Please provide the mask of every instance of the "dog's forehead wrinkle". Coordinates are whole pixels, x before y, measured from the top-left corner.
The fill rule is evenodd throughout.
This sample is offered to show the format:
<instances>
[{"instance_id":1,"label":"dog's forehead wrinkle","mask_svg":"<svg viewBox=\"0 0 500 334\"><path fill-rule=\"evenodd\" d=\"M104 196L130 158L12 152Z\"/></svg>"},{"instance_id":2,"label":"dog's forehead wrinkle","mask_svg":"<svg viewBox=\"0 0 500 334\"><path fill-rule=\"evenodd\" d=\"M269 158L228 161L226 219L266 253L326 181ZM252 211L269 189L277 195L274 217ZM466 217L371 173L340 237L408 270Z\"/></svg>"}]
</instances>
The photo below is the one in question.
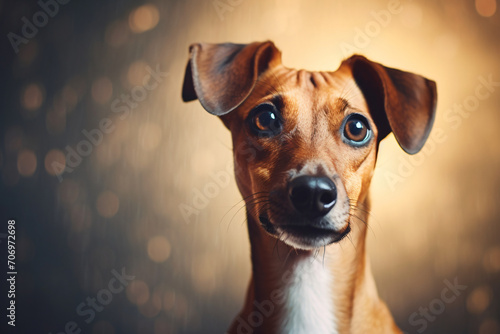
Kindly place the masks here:
<instances>
[{"instance_id":1,"label":"dog's forehead wrinkle","mask_svg":"<svg viewBox=\"0 0 500 334\"><path fill-rule=\"evenodd\" d=\"M272 86L276 88L285 88L285 86L291 86L300 87L309 91L316 89L334 89L341 91L352 83L356 86L352 77L346 73L339 71L310 71L302 69L296 70L298 69L286 68L281 67L271 71L266 75L265 75L263 80L269 81L267 80L273 81Z\"/></svg>"},{"instance_id":2,"label":"dog's forehead wrinkle","mask_svg":"<svg viewBox=\"0 0 500 334\"><path fill-rule=\"evenodd\" d=\"M327 78L326 77L326 73L324 72L310 72L310 80L314 87L323 87L329 84L329 82Z\"/></svg>"}]
</instances>

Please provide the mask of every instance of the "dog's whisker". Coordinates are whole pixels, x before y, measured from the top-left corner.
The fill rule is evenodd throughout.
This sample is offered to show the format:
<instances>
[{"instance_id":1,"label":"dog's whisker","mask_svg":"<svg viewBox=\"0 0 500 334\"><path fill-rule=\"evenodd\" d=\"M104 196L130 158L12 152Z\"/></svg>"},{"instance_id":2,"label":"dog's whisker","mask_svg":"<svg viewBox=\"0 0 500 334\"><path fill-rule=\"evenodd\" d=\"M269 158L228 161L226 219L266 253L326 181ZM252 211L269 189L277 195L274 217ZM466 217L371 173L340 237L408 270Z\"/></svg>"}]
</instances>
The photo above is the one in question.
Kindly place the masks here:
<instances>
[{"instance_id":1,"label":"dog's whisker","mask_svg":"<svg viewBox=\"0 0 500 334\"><path fill-rule=\"evenodd\" d=\"M252 205L254 206L258 204L259 201L265 202L265 198L267 198L267 196L259 195L259 197L257 197L250 202L248 202L237 210L234 213L230 220L228 226L228 230L232 221L242 209L247 208L247 209L251 209ZM225 217L230 211L223 216Z\"/></svg>"},{"instance_id":2,"label":"dog's whisker","mask_svg":"<svg viewBox=\"0 0 500 334\"><path fill-rule=\"evenodd\" d=\"M284 261L283 266L285 267L288 260L291 254L295 249L296 252L296 249L292 247L291 247L287 254L287 255ZM285 240L283 241L286 241L286 237Z\"/></svg>"},{"instance_id":3,"label":"dog's whisker","mask_svg":"<svg viewBox=\"0 0 500 334\"><path fill-rule=\"evenodd\" d=\"M348 238L351 243L353 247L356 251L357 253L357 248L353 241L351 236L349 235L348 234Z\"/></svg>"},{"instance_id":4,"label":"dog's whisker","mask_svg":"<svg viewBox=\"0 0 500 334\"><path fill-rule=\"evenodd\" d=\"M244 204L241 202L246 202L247 199L258 195L265 194L268 192L260 191L262 192L257 192L250 195L246 197L239 201L235 204L225 213L221 219L221 223L227 215L228 214L236 207L241 204Z\"/></svg>"},{"instance_id":5,"label":"dog's whisker","mask_svg":"<svg viewBox=\"0 0 500 334\"><path fill-rule=\"evenodd\" d=\"M369 206L363 203L361 203L356 201L352 201L352 203L350 202L349 204L350 208L361 211L376 219L376 218L372 213Z\"/></svg>"},{"instance_id":6,"label":"dog's whisker","mask_svg":"<svg viewBox=\"0 0 500 334\"><path fill-rule=\"evenodd\" d=\"M367 221L361 217L356 215L352 213L349 213L349 216L357 219L363 223L363 224L368 225Z\"/></svg>"},{"instance_id":7,"label":"dog's whisker","mask_svg":"<svg viewBox=\"0 0 500 334\"><path fill-rule=\"evenodd\" d=\"M349 207L353 209L358 210L365 213L370 215L373 216L370 210L365 209L356 204L350 204Z\"/></svg>"},{"instance_id":8,"label":"dog's whisker","mask_svg":"<svg viewBox=\"0 0 500 334\"><path fill-rule=\"evenodd\" d=\"M375 238L376 236L375 232L370 224L364 219L355 215L356 214L350 213L349 212L349 217L351 218L355 218L362 222L368 229L372 234Z\"/></svg>"},{"instance_id":9,"label":"dog's whisker","mask_svg":"<svg viewBox=\"0 0 500 334\"><path fill-rule=\"evenodd\" d=\"M278 244L281 238L283 232L281 232L279 236L276 239L274 244L273 251L272 253L274 254L275 249L278 257L278 259L280 259L279 248L280 247L277 247Z\"/></svg>"},{"instance_id":10,"label":"dog's whisker","mask_svg":"<svg viewBox=\"0 0 500 334\"><path fill-rule=\"evenodd\" d=\"M246 208L246 206L244 205L241 207L234 213L233 214L230 220L229 221L227 228L227 231L229 231L229 229L233 220L234 220L237 215L242 209Z\"/></svg>"},{"instance_id":11,"label":"dog's whisker","mask_svg":"<svg viewBox=\"0 0 500 334\"><path fill-rule=\"evenodd\" d=\"M323 268L324 266L325 259L326 249L326 245L324 245L323 248Z\"/></svg>"}]
</instances>

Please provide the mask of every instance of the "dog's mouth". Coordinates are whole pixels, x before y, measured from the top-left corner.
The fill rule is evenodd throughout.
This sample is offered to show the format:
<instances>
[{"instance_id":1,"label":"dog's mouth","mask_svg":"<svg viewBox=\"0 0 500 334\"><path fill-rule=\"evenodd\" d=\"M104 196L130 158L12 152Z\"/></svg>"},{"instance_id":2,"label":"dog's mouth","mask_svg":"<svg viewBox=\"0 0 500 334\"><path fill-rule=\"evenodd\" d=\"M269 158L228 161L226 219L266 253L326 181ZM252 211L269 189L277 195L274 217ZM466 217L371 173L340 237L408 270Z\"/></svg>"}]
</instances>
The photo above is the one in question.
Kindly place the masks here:
<instances>
[{"instance_id":1,"label":"dog's mouth","mask_svg":"<svg viewBox=\"0 0 500 334\"><path fill-rule=\"evenodd\" d=\"M255 208L257 214L253 217L258 217L261 226L267 233L288 245L298 249L309 250L320 248L333 243L339 242L350 233L350 210L349 199L340 181L334 182L335 178L315 175L301 175L288 180L284 186L277 186L264 196L265 200L261 199Z\"/></svg>"},{"instance_id":2,"label":"dog's mouth","mask_svg":"<svg viewBox=\"0 0 500 334\"><path fill-rule=\"evenodd\" d=\"M264 216L260 216L259 219L262 227L270 234L278 238L289 245L299 249L312 249L322 247L340 241L348 235L351 229L349 224L346 224L345 228L339 231L332 227L326 226L323 224L307 224L303 225L293 224L275 224L270 221L268 217Z\"/></svg>"}]
</instances>

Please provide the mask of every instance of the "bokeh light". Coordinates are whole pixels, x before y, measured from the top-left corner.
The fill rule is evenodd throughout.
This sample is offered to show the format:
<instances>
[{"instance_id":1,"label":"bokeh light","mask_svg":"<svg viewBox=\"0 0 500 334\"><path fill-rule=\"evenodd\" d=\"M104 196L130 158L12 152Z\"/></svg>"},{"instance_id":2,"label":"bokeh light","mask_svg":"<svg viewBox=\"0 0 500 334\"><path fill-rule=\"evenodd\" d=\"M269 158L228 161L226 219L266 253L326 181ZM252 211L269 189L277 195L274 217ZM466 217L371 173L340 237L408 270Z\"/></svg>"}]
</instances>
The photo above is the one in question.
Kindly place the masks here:
<instances>
[{"instance_id":1,"label":"bokeh light","mask_svg":"<svg viewBox=\"0 0 500 334\"><path fill-rule=\"evenodd\" d=\"M475 3L476 9L478 13L479 14L484 17L490 17L494 15L496 11L497 7L497 3L496 0L476 0Z\"/></svg>"},{"instance_id":2,"label":"bokeh light","mask_svg":"<svg viewBox=\"0 0 500 334\"><path fill-rule=\"evenodd\" d=\"M494 319L490 318L488 318L481 323L479 330L479 334L500 334L500 325L498 321Z\"/></svg>"},{"instance_id":3,"label":"bokeh light","mask_svg":"<svg viewBox=\"0 0 500 334\"><path fill-rule=\"evenodd\" d=\"M103 191L98 197L96 203L96 207L98 212L102 217L109 218L113 217L118 211L120 202L116 194L111 191Z\"/></svg>"},{"instance_id":4,"label":"bokeh light","mask_svg":"<svg viewBox=\"0 0 500 334\"><path fill-rule=\"evenodd\" d=\"M143 305L149 300L150 294L148 285L142 280L136 279L129 284L126 289L127 299L132 303L138 306Z\"/></svg>"},{"instance_id":5,"label":"bokeh light","mask_svg":"<svg viewBox=\"0 0 500 334\"><path fill-rule=\"evenodd\" d=\"M491 300L492 292L490 288L486 286L480 286L482 287L477 287L468 295L467 300L467 308L469 312L476 314L480 314L486 310L490 304Z\"/></svg>"},{"instance_id":6,"label":"bokeh light","mask_svg":"<svg viewBox=\"0 0 500 334\"><path fill-rule=\"evenodd\" d=\"M27 85L22 94L21 103L24 108L29 111L33 111L39 109L42 104L44 100L44 94L43 89L41 85L36 83L32 83Z\"/></svg>"},{"instance_id":7,"label":"bokeh light","mask_svg":"<svg viewBox=\"0 0 500 334\"><path fill-rule=\"evenodd\" d=\"M26 149L19 152L17 160L17 165L18 171L21 176L28 177L33 175L36 170L37 166L37 159L35 153L31 150Z\"/></svg>"},{"instance_id":8,"label":"bokeh light","mask_svg":"<svg viewBox=\"0 0 500 334\"><path fill-rule=\"evenodd\" d=\"M47 173L54 176L59 175L63 173L66 166L66 158L63 152L59 150L55 149L52 149L46 154L44 162L45 169Z\"/></svg>"},{"instance_id":9,"label":"bokeh light","mask_svg":"<svg viewBox=\"0 0 500 334\"><path fill-rule=\"evenodd\" d=\"M163 262L169 258L171 250L171 246L169 241L163 236L155 236L148 241L147 248L148 255L152 261L160 263Z\"/></svg>"},{"instance_id":10,"label":"bokeh light","mask_svg":"<svg viewBox=\"0 0 500 334\"><path fill-rule=\"evenodd\" d=\"M147 4L139 7L133 11L131 13L129 17L129 25L131 30L135 33L141 33L152 29L158 24L160 16L159 17L159 12L156 6L151 4Z\"/></svg>"}]
</instances>

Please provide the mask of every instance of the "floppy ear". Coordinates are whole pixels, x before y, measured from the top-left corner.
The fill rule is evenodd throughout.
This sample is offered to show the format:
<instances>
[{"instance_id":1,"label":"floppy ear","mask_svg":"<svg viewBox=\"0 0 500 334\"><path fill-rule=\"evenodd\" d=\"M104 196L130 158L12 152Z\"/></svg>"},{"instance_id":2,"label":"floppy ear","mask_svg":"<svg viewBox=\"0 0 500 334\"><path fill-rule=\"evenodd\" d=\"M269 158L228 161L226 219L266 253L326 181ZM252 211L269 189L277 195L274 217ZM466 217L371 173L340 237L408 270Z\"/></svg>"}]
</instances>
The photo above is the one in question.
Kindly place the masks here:
<instances>
[{"instance_id":1,"label":"floppy ear","mask_svg":"<svg viewBox=\"0 0 500 334\"><path fill-rule=\"evenodd\" d=\"M190 58L186 70L183 86L182 97L185 102L199 99L201 104L209 113L219 116L229 113L243 103L253 89L260 74L272 66L281 64L281 53L271 41L246 44L194 44L190 46Z\"/></svg>"},{"instance_id":2,"label":"floppy ear","mask_svg":"<svg viewBox=\"0 0 500 334\"><path fill-rule=\"evenodd\" d=\"M355 55L344 61L351 66L353 76L357 84L362 91L369 106L371 114L377 126L379 142L392 131L397 141L404 151L410 154L415 154L423 147L430 133L434 119L437 99L436 83L419 75L387 67L359 55Z\"/></svg>"}]
</instances>

